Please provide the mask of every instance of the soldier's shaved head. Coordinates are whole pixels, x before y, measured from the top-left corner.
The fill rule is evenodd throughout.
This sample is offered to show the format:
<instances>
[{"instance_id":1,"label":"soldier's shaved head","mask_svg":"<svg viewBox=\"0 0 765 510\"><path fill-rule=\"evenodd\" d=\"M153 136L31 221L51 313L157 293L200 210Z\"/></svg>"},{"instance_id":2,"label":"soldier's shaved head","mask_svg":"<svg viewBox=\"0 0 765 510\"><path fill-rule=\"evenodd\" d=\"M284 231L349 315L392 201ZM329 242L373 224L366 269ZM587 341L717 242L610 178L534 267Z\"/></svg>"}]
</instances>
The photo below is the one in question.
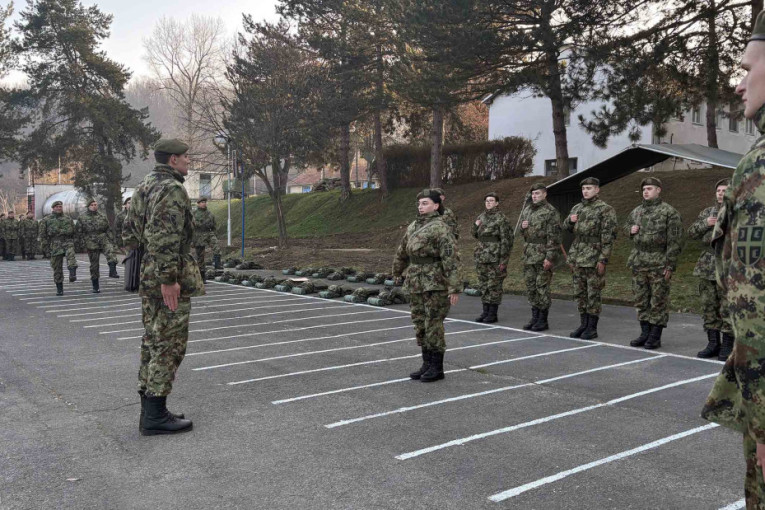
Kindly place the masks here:
<instances>
[{"instance_id":1,"label":"soldier's shaved head","mask_svg":"<svg viewBox=\"0 0 765 510\"><path fill-rule=\"evenodd\" d=\"M743 78L736 88L736 93L741 96L744 106L744 116L749 119L753 119L758 111L765 103L765 41L759 40L754 40L748 43L741 61L741 66L746 72Z\"/></svg>"}]
</instances>

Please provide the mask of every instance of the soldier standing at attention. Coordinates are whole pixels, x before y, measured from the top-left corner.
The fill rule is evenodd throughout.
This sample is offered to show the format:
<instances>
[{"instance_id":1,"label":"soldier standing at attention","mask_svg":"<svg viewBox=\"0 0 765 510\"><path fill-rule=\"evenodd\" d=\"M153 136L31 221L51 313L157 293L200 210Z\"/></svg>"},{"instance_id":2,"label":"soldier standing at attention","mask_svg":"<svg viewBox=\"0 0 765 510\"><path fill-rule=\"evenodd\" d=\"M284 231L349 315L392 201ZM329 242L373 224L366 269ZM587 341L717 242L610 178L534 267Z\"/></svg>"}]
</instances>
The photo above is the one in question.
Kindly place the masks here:
<instances>
[{"instance_id":1,"label":"soldier standing at attention","mask_svg":"<svg viewBox=\"0 0 765 510\"><path fill-rule=\"evenodd\" d=\"M26 213L26 217L20 223L20 235L22 242L22 254L25 260L34 260L37 249L38 225L37 221L33 217L34 213L31 210Z\"/></svg>"},{"instance_id":2,"label":"soldier standing at attention","mask_svg":"<svg viewBox=\"0 0 765 510\"><path fill-rule=\"evenodd\" d=\"M121 249L124 248L124 243L122 237L124 221L129 211L130 207L131 197L125 199L123 203L123 207L119 213L115 216L114 225L114 233L115 237L114 242L114 246Z\"/></svg>"},{"instance_id":3,"label":"soldier standing at attention","mask_svg":"<svg viewBox=\"0 0 765 510\"><path fill-rule=\"evenodd\" d=\"M547 188L543 183L536 183L530 188L532 203L521 212L521 230L525 243L522 259L524 266L524 278L527 289L528 300L532 308L532 319L522 327L526 330L541 331L549 329L548 319L549 309L551 305L550 286L553 274L554 265L560 250L561 238L560 216L557 210L546 200Z\"/></svg>"},{"instance_id":4,"label":"soldier standing at attention","mask_svg":"<svg viewBox=\"0 0 765 510\"><path fill-rule=\"evenodd\" d=\"M213 264L216 269L220 269L220 247L215 233L217 228L215 217L211 212L207 210L207 199L203 197L197 200L197 208L194 212L193 216L194 220L194 229L193 244L195 248L197 262L200 268L202 279L206 281L205 266L205 249L209 245L213 253Z\"/></svg>"},{"instance_id":5,"label":"soldier standing at attention","mask_svg":"<svg viewBox=\"0 0 765 510\"><path fill-rule=\"evenodd\" d=\"M459 240L458 221L456 214L450 209L445 207L445 191L441 188L432 188L435 192L439 194L441 201L440 207L443 212L442 216L442 220L451 228L455 240Z\"/></svg>"},{"instance_id":6,"label":"soldier standing at attention","mask_svg":"<svg viewBox=\"0 0 765 510\"><path fill-rule=\"evenodd\" d=\"M632 284L641 332L640 336L630 342L630 346L654 349L661 347L661 336L669 317L670 280L677 264L677 260L682 248L683 229L680 215L675 209L660 198L662 184L658 178L648 177L641 182L643 202L631 212L625 225L625 229L633 244L627 263L632 270Z\"/></svg>"},{"instance_id":7,"label":"soldier standing at attention","mask_svg":"<svg viewBox=\"0 0 765 510\"><path fill-rule=\"evenodd\" d=\"M765 509L765 481L762 476L765 463L765 405L762 398L765 393L765 310L762 301L765 290L765 190L765 60L765 12L761 12L755 20L753 32L742 57L742 66L746 74L735 90L743 99L745 118L754 120L760 135L750 150L740 161L733 175L714 229L713 240L717 257L717 274L724 289L735 339L733 350L716 381L702 412L705 419L735 430L743 435L746 470L744 489L747 509Z\"/></svg>"},{"instance_id":8,"label":"soldier standing at attention","mask_svg":"<svg viewBox=\"0 0 765 510\"><path fill-rule=\"evenodd\" d=\"M712 237L717 218L724 196L729 184L729 179L724 179L717 182L715 186L716 202L714 206L705 208L688 230L689 237L695 239L701 239L705 245L705 249L700 256L694 269L693 275L699 277L699 294L701 299L703 320L708 342L707 347L696 355L701 358L711 358L717 355L720 361L725 361L732 351L734 339L727 309L728 305L721 288L717 284L715 270L714 250L711 244ZM722 350L720 335L722 331Z\"/></svg>"},{"instance_id":9,"label":"soldier standing at attention","mask_svg":"<svg viewBox=\"0 0 765 510\"><path fill-rule=\"evenodd\" d=\"M472 234L478 241L474 254L478 279L478 287L480 291L483 308L482 314L476 318L476 322L494 323L498 320L497 315L503 292L503 283L507 275L507 266L514 239L512 227L506 216L498 210L499 200L497 193L490 192L485 197L485 210L472 225Z\"/></svg>"},{"instance_id":10,"label":"soldier standing at attention","mask_svg":"<svg viewBox=\"0 0 765 510\"><path fill-rule=\"evenodd\" d=\"M444 321L451 306L457 304L459 296L459 256L451 228L443 221L440 208L441 200L440 195L436 190L426 189L417 195L419 213L417 219L409 225L395 255L392 272L396 280L406 276L404 287L411 293L410 308L418 345L421 345L423 362L420 369L410 374L410 378L424 382L432 382L444 378L443 361L446 348L444 334Z\"/></svg>"},{"instance_id":11,"label":"soldier standing at attention","mask_svg":"<svg viewBox=\"0 0 765 510\"><path fill-rule=\"evenodd\" d=\"M19 251L19 223L15 218L15 211L11 210L7 212L7 218L3 222L3 235L5 239L5 260L14 261L16 253Z\"/></svg>"},{"instance_id":12,"label":"soldier standing at attention","mask_svg":"<svg viewBox=\"0 0 765 510\"><path fill-rule=\"evenodd\" d=\"M83 241L89 257L90 271L93 293L99 293L100 261L100 256L103 251L107 260L110 278L119 278L116 268L117 263L112 244L109 237L110 231L108 220L104 214L98 212L98 202L92 198L88 204L88 209L85 214L81 215L77 224L76 233Z\"/></svg>"},{"instance_id":13,"label":"soldier standing at attention","mask_svg":"<svg viewBox=\"0 0 765 510\"><path fill-rule=\"evenodd\" d=\"M574 233L574 239L568 254L568 263L572 268L574 294L581 320L579 327L570 334L571 338L593 339L598 337L597 327L601 310L601 292L605 285L606 268L618 230L617 216L614 209L599 198L600 182L597 178L589 177L580 182L583 197L582 202L573 207L569 216L564 220L563 228Z\"/></svg>"},{"instance_id":14,"label":"soldier standing at attention","mask_svg":"<svg viewBox=\"0 0 765 510\"><path fill-rule=\"evenodd\" d=\"M171 391L176 372L185 355L187 345L191 297L205 294L197 265L190 253L193 225L190 200L183 184L190 162L188 144L176 139L163 139L155 144L154 153L157 164L152 172L145 177L134 193L131 208L124 225L123 236L127 248L134 249L143 246L145 251L141 265L139 294L142 299L142 318L145 330L141 345L138 389L142 404L139 428L141 435L171 434L190 431L193 422L167 411L166 400Z\"/></svg>"},{"instance_id":15,"label":"soldier standing at attention","mask_svg":"<svg viewBox=\"0 0 765 510\"><path fill-rule=\"evenodd\" d=\"M41 222L39 228L39 235L42 245L46 247L50 255L50 264L54 274L54 282L57 288L57 295L63 295L63 260L66 255L69 272L69 282L76 282L76 274L77 262L75 256L74 247L75 225L72 219L63 214L63 204L60 200L52 203L52 213Z\"/></svg>"}]
</instances>

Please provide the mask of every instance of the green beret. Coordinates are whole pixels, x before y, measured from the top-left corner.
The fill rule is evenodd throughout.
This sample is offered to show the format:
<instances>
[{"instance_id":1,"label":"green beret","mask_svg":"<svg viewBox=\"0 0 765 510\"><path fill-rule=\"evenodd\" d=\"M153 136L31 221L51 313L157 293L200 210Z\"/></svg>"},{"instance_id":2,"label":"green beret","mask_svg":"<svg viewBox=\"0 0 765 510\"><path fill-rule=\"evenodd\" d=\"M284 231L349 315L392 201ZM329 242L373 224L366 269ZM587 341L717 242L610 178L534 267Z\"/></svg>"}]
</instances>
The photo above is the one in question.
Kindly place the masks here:
<instances>
[{"instance_id":1,"label":"green beret","mask_svg":"<svg viewBox=\"0 0 765 510\"><path fill-rule=\"evenodd\" d=\"M499 196L494 192L488 192L484 197L484 199L492 197L493 198L498 202L499 202Z\"/></svg>"},{"instance_id":2,"label":"green beret","mask_svg":"<svg viewBox=\"0 0 765 510\"><path fill-rule=\"evenodd\" d=\"M179 155L185 154L189 149L189 145L178 139L162 139L155 143L154 151L168 154Z\"/></svg>"},{"instance_id":3,"label":"green beret","mask_svg":"<svg viewBox=\"0 0 765 510\"><path fill-rule=\"evenodd\" d=\"M435 202L440 203L440 194L434 189L426 188L421 191L417 196L417 200L425 198L429 198Z\"/></svg>"},{"instance_id":4,"label":"green beret","mask_svg":"<svg viewBox=\"0 0 765 510\"><path fill-rule=\"evenodd\" d=\"M443 189L441 188L432 188L432 190L440 195L444 195L445 197L445 193Z\"/></svg>"},{"instance_id":5,"label":"green beret","mask_svg":"<svg viewBox=\"0 0 765 510\"><path fill-rule=\"evenodd\" d=\"M198 204L203 202L207 202L208 200L208 199L204 197L200 197L196 202Z\"/></svg>"},{"instance_id":6,"label":"green beret","mask_svg":"<svg viewBox=\"0 0 765 510\"><path fill-rule=\"evenodd\" d=\"M580 182L580 187L583 186L588 185L599 186L600 184L600 180L594 177L587 177Z\"/></svg>"},{"instance_id":7,"label":"green beret","mask_svg":"<svg viewBox=\"0 0 765 510\"><path fill-rule=\"evenodd\" d=\"M641 189L645 186L654 185L652 186L662 187L662 183L661 182L658 178L653 177L650 177L643 179L641 183Z\"/></svg>"},{"instance_id":8,"label":"green beret","mask_svg":"<svg viewBox=\"0 0 765 510\"><path fill-rule=\"evenodd\" d=\"M723 186L729 186L730 184L730 180L727 178L726 178L719 180L715 185L715 191L718 187Z\"/></svg>"},{"instance_id":9,"label":"green beret","mask_svg":"<svg viewBox=\"0 0 765 510\"><path fill-rule=\"evenodd\" d=\"M541 190L547 190L547 186L543 183L541 182L537 182L531 186L530 191Z\"/></svg>"},{"instance_id":10,"label":"green beret","mask_svg":"<svg viewBox=\"0 0 765 510\"><path fill-rule=\"evenodd\" d=\"M755 21L753 28L752 34L748 42L755 41L765 41L765 11L761 11L758 15Z\"/></svg>"},{"instance_id":11,"label":"green beret","mask_svg":"<svg viewBox=\"0 0 765 510\"><path fill-rule=\"evenodd\" d=\"M63 206L63 202L61 201L54 201L51 207L53 208L57 206Z\"/></svg>"}]
</instances>

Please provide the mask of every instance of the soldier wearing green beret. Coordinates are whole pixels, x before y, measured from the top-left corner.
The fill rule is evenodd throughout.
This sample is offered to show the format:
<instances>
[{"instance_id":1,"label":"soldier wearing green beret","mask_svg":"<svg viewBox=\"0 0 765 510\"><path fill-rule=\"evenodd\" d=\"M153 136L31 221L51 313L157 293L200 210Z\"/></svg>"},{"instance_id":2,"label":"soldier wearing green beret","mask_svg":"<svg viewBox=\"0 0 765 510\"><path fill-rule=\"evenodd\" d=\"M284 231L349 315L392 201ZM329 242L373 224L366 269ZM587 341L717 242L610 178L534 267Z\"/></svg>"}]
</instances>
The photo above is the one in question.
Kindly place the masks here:
<instances>
[{"instance_id":1,"label":"soldier wearing green beret","mask_svg":"<svg viewBox=\"0 0 765 510\"><path fill-rule=\"evenodd\" d=\"M54 274L54 282L57 288L57 295L63 295L63 260L66 256L69 272L69 282L76 282L76 274L77 262L75 257L74 242L76 228L73 219L63 214L63 202L56 201L51 205L52 213L42 220L39 227L39 239L41 244L50 256L50 264Z\"/></svg>"},{"instance_id":2,"label":"soldier wearing green beret","mask_svg":"<svg viewBox=\"0 0 765 510\"><path fill-rule=\"evenodd\" d=\"M202 279L206 280L205 250L209 246L213 254L213 263L215 268L218 269L222 266L220 260L221 256L219 244L216 234L217 227L215 217L207 208L207 199L202 197L197 200L197 208L194 212L193 216L194 220L194 233L192 244L195 248L197 262L200 268Z\"/></svg>"},{"instance_id":3,"label":"soldier wearing green beret","mask_svg":"<svg viewBox=\"0 0 765 510\"><path fill-rule=\"evenodd\" d=\"M193 422L167 411L166 400L171 391L176 372L184 357L188 340L188 330L192 296L205 295L204 286L195 260L190 254L193 226L191 204L183 183L190 164L189 146L180 140L159 140L154 147L156 166L145 178L133 193L132 204L124 225L123 240L130 249L143 248L139 293L142 299L142 316L145 329L141 344L138 389L141 400L141 414L139 420L139 429L142 435L170 434L191 431Z\"/></svg>"},{"instance_id":4,"label":"soldier wearing green beret","mask_svg":"<svg viewBox=\"0 0 765 510\"><path fill-rule=\"evenodd\" d=\"M90 273L93 293L100 293L99 281L100 277L100 258L101 252L105 255L109 269L109 278L119 278L116 268L117 261L111 240L110 228L107 217L98 211L98 202L92 198L88 203L87 211L79 217L76 227L76 234L84 245L89 257Z\"/></svg>"},{"instance_id":5,"label":"soldier wearing green beret","mask_svg":"<svg viewBox=\"0 0 765 510\"><path fill-rule=\"evenodd\" d=\"M512 227L507 217L499 211L499 198L497 194L492 192L487 194L484 198L485 209L473 224L472 231L473 237L478 240L474 253L478 283L478 289L481 293L481 297L483 308L482 314L474 320L478 322L495 323L498 319L498 308L501 303L503 292L503 283L507 275L507 266L514 240Z\"/></svg>"},{"instance_id":6,"label":"soldier wearing green beret","mask_svg":"<svg viewBox=\"0 0 765 510\"><path fill-rule=\"evenodd\" d=\"M601 292L605 285L605 274L618 229L617 217L614 209L599 197L600 181L592 176L580 181L583 200L575 205L564 221L563 228L574 234L574 239L568 254L568 263L572 269L573 277L573 287L580 317L580 326L569 335L574 338L593 339L598 337L597 329L601 308Z\"/></svg>"},{"instance_id":7,"label":"soldier wearing green beret","mask_svg":"<svg viewBox=\"0 0 765 510\"><path fill-rule=\"evenodd\" d=\"M765 360L765 307L762 300L765 295L765 174L765 52L765 10L757 15L752 36L745 49L741 64L746 74L735 90L743 99L745 118L753 120L760 134L750 151L741 159L732 177L714 226L712 241L716 253L717 275L726 295L735 340L732 353L728 358L704 406L702 417L742 433L746 470L744 490L747 509L765 509L765 481L762 476L765 463Z\"/></svg>"},{"instance_id":8,"label":"soldier wearing green beret","mask_svg":"<svg viewBox=\"0 0 765 510\"><path fill-rule=\"evenodd\" d=\"M440 207L442 211L442 219L451 229L455 240L459 240L458 221L456 214L450 209L445 206L445 200L446 198L444 190L441 188L433 188L433 191L437 193L440 197L441 201Z\"/></svg>"},{"instance_id":9,"label":"soldier wearing green beret","mask_svg":"<svg viewBox=\"0 0 765 510\"><path fill-rule=\"evenodd\" d=\"M15 261L15 256L19 250L19 223L15 217L15 211L11 210L7 212L7 217L2 222L3 236L5 240L5 253L4 260L11 261Z\"/></svg>"},{"instance_id":10,"label":"soldier wearing green beret","mask_svg":"<svg viewBox=\"0 0 765 510\"><path fill-rule=\"evenodd\" d=\"M668 323L669 313L670 280L676 268L678 258L682 248L683 229L680 215L675 209L660 198L661 182L658 178L648 177L641 182L643 202L631 212L625 224L625 230L633 245L627 263L632 270L632 285L642 334L630 342L630 346L654 349L661 347L662 332Z\"/></svg>"},{"instance_id":11,"label":"soldier wearing green beret","mask_svg":"<svg viewBox=\"0 0 765 510\"><path fill-rule=\"evenodd\" d=\"M20 229L19 233L22 244L21 250L23 258L27 260L34 260L37 249L38 223L34 218L34 212L30 210L26 213L26 217L20 221Z\"/></svg>"},{"instance_id":12,"label":"soldier wearing green beret","mask_svg":"<svg viewBox=\"0 0 765 510\"><path fill-rule=\"evenodd\" d=\"M701 358L709 358L718 356L721 361L725 361L732 350L734 339L730 322L728 318L727 304L721 287L717 285L715 271L714 250L711 244L714 228L725 193L729 185L728 179L724 179L717 182L715 186L715 205L703 209L697 219L688 229L689 238L701 240L704 245L704 249L701 254L694 269L693 274L699 278L699 294L702 306L702 316L707 337L707 346L696 355ZM720 337L722 332L722 342Z\"/></svg>"}]
</instances>

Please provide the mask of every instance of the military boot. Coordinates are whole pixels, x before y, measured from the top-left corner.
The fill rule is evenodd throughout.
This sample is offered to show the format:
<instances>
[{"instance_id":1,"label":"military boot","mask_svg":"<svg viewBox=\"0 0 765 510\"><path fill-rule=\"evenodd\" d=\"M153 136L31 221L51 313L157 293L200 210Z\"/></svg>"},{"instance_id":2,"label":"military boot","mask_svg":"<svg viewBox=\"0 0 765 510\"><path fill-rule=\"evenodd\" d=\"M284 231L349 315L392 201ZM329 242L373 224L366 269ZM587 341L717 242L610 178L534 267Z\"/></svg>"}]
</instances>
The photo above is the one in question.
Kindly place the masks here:
<instances>
[{"instance_id":1,"label":"military boot","mask_svg":"<svg viewBox=\"0 0 765 510\"><path fill-rule=\"evenodd\" d=\"M651 324L647 321L640 321L641 331L640 336L630 342L630 346L635 347L640 347L644 346L649 336L651 328Z\"/></svg>"},{"instance_id":2,"label":"military boot","mask_svg":"<svg viewBox=\"0 0 765 510\"><path fill-rule=\"evenodd\" d=\"M108 264L109 268L109 272L108 277L111 278L119 278L119 275L116 268L117 264L116 262L109 262Z\"/></svg>"},{"instance_id":3,"label":"military boot","mask_svg":"<svg viewBox=\"0 0 765 510\"><path fill-rule=\"evenodd\" d=\"M486 318L488 314L488 310L489 306L487 303L483 303L483 310L480 316L475 319L475 322L483 323Z\"/></svg>"},{"instance_id":4,"label":"military boot","mask_svg":"<svg viewBox=\"0 0 765 510\"><path fill-rule=\"evenodd\" d=\"M69 273L69 282L72 283L76 281L77 279L76 275L76 271L77 267L75 266L73 267L68 267Z\"/></svg>"},{"instance_id":5,"label":"military boot","mask_svg":"<svg viewBox=\"0 0 765 510\"><path fill-rule=\"evenodd\" d=\"M720 351L720 330L711 329L706 330L708 341L707 346L701 351L697 352L697 357L702 358L710 358L714 357L718 355Z\"/></svg>"},{"instance_id":6,"label":"military boot","mask_svg":"<svg viewBox=\"0 0 765 510\"><path fill-rule=\"evenodd\" d=\"M204 268L200 267L200 273L203 283L206 283L207 279L206 278L206 271Z\"/></svg>"},{"instance_id":7,"label":"military boot","mask_svg":"<svg viewBox=\"0 0 765 510\"><path fill-rule=\"evenodd\" d=\"M730 355L732 353L735 339L733 335L729 333L722 333L722 344L718 356L718 361L726 361Z\"/></svg>"},{"instance_id":8,"label":"military boot","mask_svg":"<svg viewBox=\"0 0 765 510\"><path fill-rule=\"evenodd\" d=\"M97 279L93 279L92 281L91 279L92 285L92 293L100 293L99 282L99 280Z\"/></svg>"},{"instance_id":9,"label":"military boot","mask_svg":"<svg viewBox=\"0 0 765 510\"><path fill-rule=\"evenodd\" d=\"M569 336L572 338L580 338L581 334L587 329L588 321L588 314L584 313L585 314L580 314L580 324L578 328L571 332Z\"/></svg>"},{"instance_id":10,"label":"military boot","mask_svg":"<svg viewBox=\"0 0 765 510\"><path fill-rule=\"evenodd\" d=\"M661 348L661 341L662 331L664 328L663 326L651 325L649 336L643 348L651 350Z\"/></svg>"},{"instance_id":11,"label":"military boot","mask_svg":"<svg viewBox=\"0 0 765 510\"><path fill-rule=\"evenodd\" d=\"M531 327L531 331L539 332L544 331L549 329L548 318L549 309L539 310L539 314L537 320Z\"/></svg>"},{"instance_id":12,"label":"military boot","mask_svg":"<svg viewBox=\"0 0 765 510\"><path fill-rule=\"evenodd\" d=\"M422 374L420 378L420 382L433 382L439 380L444 379L443 364L444 352L438 352L432 351L430 354L430 363L427 371Z\"/></svg>"},{"instance_id":13,"label":"military boot","mask_svg":"<svg viewBox=\"0 0 765 510\"><path fill-rule=\"evenodd\" d=\"M540 310L536 307L532 307L532 313L531 320L523 326L524 331L525 330L531 330L533 325L537 322L539 315Z\"/></svg>"},{"instance_id":14,"label":"military boot","mask_svg":"<svg viewBox=\"0 0 765 510\"><path fill-rule=\"evenodd\" d=\"M140 398L140 402L141 406L139 418L139 430L143 432L143 422L145 411L145 402L146 398L144 389L138 391ZM177 419L184 419L185 417L183 413L177 414L173 413L168 410L168 411L172 415Z\"/></svg>"},{"instance_id":15,"label":"military boot","mask_svg":"<svg viewBox=\"0 0 765 510\"><path fill-rule=\"evenodd\" d=\"M417 371L410 373L410 378L414 380L419 380L424 373L428 370L430 363L430 357L431 353L422 346L422 357L423 363L421 367Z\"/></svg>"},{"instance_id":16,"label":"military boot","mask_svg":"<svg viewBox=\"0 0 765 510\"><path fill-rule=\"evenodd\" d=\"M488 304L488 316L484 319L484 323L496 323L498 320L497 314L498 310L498 304Z\"/></svg>"},{"instance_id":17,"label":"military boot","mask_svg":"<svg viewBox=\"0 0 765 510\"><path fill-rule=\"evenodd\" d=\"M61 296L64 294L63 289L63 283L56 283L57 292L56 293L57 296Z\"/></svg>"},{"instance_id":18,"label":"military boot","mask_svg":"<svg viewBox=\"0 0 765 510\"><path fill-rule=\"evenodd\" d=\"M152 435L181 433L190 431L194 428L192 421L178 418L167 410L166 405L166 396L152 396L148 394L144 398L144 404L143 408L144 412L142 423L143 427L140 430L141 435L147 436Z\"/></svg>"},{"instance_id":19,"label":"military boot","mask_svg":"<svg viewBox=\"0 0 765 510\"><path fill-rule=\"evenodd\" d=\"M215 269L222 269L221 261L221 257L218 253L218 255L213 255L213 264Z\"/></svg>"},{"instance_id":20,"label":"military boot","mask_svg":"<svg viewBox=\"0 0 765 510\"><path fill-rule=\"evenodd\" d=\"M594 339L598 337L597 327L599 320L599 316L595 315L588 314L588 318L587 327L581 335L581 339L588 340Z\"/></svg>"}]
</instances>

